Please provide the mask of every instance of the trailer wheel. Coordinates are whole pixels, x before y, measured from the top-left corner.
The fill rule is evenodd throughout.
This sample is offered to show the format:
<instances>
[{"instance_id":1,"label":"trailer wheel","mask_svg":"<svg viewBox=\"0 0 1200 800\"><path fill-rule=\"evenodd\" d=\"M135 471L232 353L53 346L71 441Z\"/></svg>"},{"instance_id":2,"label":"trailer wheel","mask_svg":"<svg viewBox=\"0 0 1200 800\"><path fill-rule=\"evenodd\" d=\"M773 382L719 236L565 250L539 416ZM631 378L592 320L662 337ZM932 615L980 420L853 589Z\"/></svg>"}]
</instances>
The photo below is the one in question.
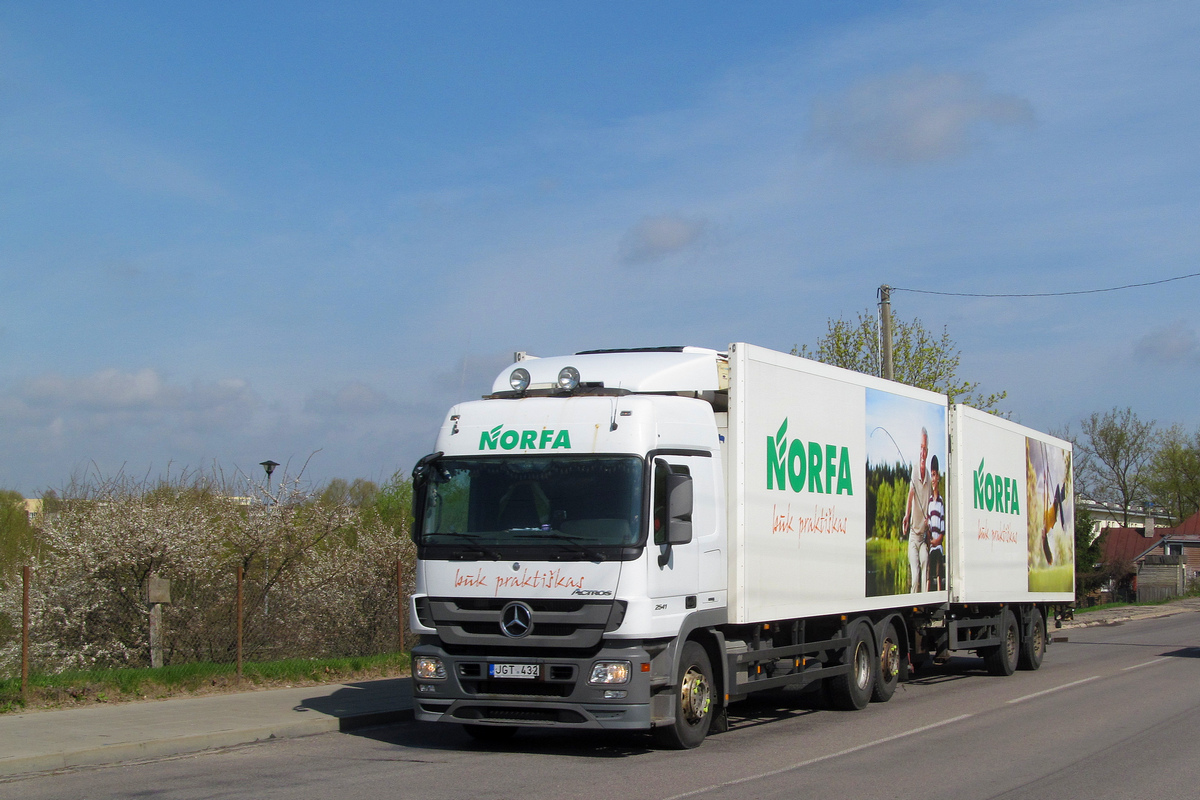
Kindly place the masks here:
<instances>
[{"instance_id":1,"label":"trailer wheel","mask_svg":"<svg viewBox=\"0 0 1200 800\"><path fill-rule=\"evenodd\" d=\"M879 646L879 663L871 699L874 702L886 702L891 699L898 685L901 666L899 639L894 623L889 622L885 628Z\"/></svg>"},{"instance_id":2,"label":"trailer wheel","mask_svg":"<svg viewBox=\"0 0 1200 800\"><path fill-rule=\"evenodd\" d=\"M1045 619L1041 612L1035 608L1032 612L1032 629L1025 647L1021 648L1018 665L1021 669L1032 671L1040 668L1046 648L1046 626Z\"/></svg>"},{"instance_id":3,"label":"trailer wheel","mask_svg":"<svg viewBox=\"0 0 1200 800\"><path fill-rule=\"evenodd\" d=\"M517 726L507 726L472 724L463 724L462 726L466 734L477 741L494 742L505 740L512 737L518 730Z\"/></svg>"},{"instance_id":4,"label":"trailer wheel","mask_svg":"<svg viewBox=\"0 0 1200 800\"><path fill-rule=\"evenodd\" d=\"M1016 668L1020 651L1018 626L1015 616L1010 609L1005 609L1002 615L1000 627L1001 637L1001 644L993 648L988 648L984 657L987 669L990 674L1000 676L1007 676L1012 675Z\"/></svg>"},{"instance_id":5,"label":"trailer wheel","mask_svg":"<svg viewBox=\"0 0 1200 800\"><path fill-rule=\"evenodd\" d=\"M847 649L849 670L844 674L838 675L826 680L825 685L826 696L833 707L843 710L859 710L867 706L874 690L878 665L871 630L864 624L858 624L851 633L851 641Z\"/></svg>"},{"instance_id":6,"label":"trailer wheel","mask_svg":"<svg viewBox=\"0 0 1200 800\"><path fill-rule=\"evenodd\" d=\"M713 674L709 657L704 648L695 641L687 641L682 650L676 685L675 722L654 729L654 736L660 745L673 749L691 749L701 745L712 724L715 712L713 692Z\"/></svg>"}]
</instances>

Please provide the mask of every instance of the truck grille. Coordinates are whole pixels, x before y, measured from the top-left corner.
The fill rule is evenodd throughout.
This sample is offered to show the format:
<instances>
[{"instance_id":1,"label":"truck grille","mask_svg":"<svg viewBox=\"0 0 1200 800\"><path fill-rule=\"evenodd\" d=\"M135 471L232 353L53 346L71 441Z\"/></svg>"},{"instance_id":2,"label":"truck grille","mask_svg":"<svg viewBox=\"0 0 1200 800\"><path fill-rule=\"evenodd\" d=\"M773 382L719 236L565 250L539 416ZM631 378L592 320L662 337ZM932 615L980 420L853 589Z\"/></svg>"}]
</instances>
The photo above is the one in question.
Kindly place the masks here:
<instances>
[{"instance_id":1,"label":"truck grille","mask_svg":"<svg viewBox=\"0 0 1200 800\"><path fill-rule=\"evenodd\" d=\"M552 599L530 599L521 601L532 610L530 634L520 638L512 638L505 635L500 626L502 610L514 600L506 598L426 598L423 603L443 645L463 647L500 645L507 649L562 648L591 649L599 644L605 631L615 629L624 618L625 602Z\"/></svg>"}]
</instances>

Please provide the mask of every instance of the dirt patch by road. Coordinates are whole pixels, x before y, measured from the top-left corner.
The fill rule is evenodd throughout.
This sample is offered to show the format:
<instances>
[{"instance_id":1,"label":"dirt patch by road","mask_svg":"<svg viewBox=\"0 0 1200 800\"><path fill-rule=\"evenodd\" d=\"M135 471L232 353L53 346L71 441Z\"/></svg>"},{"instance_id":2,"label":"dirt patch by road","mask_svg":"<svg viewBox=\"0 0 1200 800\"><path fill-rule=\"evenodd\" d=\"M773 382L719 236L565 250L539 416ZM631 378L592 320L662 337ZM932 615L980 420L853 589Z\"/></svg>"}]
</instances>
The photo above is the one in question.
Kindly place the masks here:
<instances>
[{"instance_id":1,"label":"dirt patch by road","mask_svg":"<svg viewBox=\"0 0 1200 800\"><path fill-rule=\"evenodd\" d=\"M1200 597L1188 597L1157 605L1133 605L1102 609L1094 611L1083 609L1077 610L1074 619L1063 622L1063 628L1078 628L1114 624L1131 620L1168 616L1181 613L1200 611Z\"/></svg>"},{"instance_id":2,"label":"dirt patch by road","mask_svg":"<svg viewBox=\"0 0 1200 800\"><path fill-rule=\"evenodd\" d=\"M141 681L135 691L123 691L111 682L84 683L62 686L31 686L22 703L16 696L9 698L0 697L0 713L26 713L31 711L65 709L104 704L135 702L182 697L195 697L360 681L409 676L408 670L391 667L375 668L360 670L333 670L328 668L315 670L310 674L283 679L248 676L238 683L236 676L223 674L178 685L164 685L149 681Z\"/></svg>"}]
</instances>

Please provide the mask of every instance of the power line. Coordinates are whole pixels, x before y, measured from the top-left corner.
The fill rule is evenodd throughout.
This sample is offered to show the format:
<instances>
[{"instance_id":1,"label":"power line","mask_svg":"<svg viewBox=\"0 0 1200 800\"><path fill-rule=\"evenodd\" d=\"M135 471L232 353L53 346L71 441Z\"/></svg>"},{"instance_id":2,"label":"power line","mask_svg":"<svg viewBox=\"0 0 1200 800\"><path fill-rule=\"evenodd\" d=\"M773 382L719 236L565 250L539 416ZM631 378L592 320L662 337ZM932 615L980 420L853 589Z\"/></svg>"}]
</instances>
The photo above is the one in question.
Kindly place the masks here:
<instances>
[{"instance_id":1,"label":"power line","mask_svg":"<svg viewBox=\"0 0 1200 800\"><path fill-rule=\"evenodd\" d=\"M1048 297L1053 297L1102 293L1156 285L1200 276L1200 272L1174 277L1160 280L1099 289L1037 293L1003 293L999 294L952 292L896 287L890 287L891 292L902 291L934 295L964 297L999 298Z\"/></svg>"}]
</instances>

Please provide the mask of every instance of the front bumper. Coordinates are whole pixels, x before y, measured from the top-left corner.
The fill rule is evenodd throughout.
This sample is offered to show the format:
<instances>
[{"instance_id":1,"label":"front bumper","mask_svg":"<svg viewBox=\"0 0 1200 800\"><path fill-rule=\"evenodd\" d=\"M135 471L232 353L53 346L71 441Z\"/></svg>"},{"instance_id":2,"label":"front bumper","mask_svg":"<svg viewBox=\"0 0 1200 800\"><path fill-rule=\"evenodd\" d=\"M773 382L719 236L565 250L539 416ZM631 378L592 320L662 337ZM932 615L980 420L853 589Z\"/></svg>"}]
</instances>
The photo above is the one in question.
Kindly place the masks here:
<instances>
[{"instance_id":1,"label":"front bumper","mask_svg":"<svg viewBox=\"0 0 1200 800\"><path fill-rule=\"evenodd\" d=\"M526 726L618 730L645 730L651 727L651 673L641 666L651 664L651 656L642 646L606 647L588 657L565 657L538 655L470 656L449 655L440 646L423 644L413 650L413 657L436 656L445 664L447 678L440 680L413 679L414 717L422 721L511 726ZM591 685L587 680L596 661L628 660L632 666L630 680L624 684ZM539 664L541 677L537 679L496 679L488 677L490 663Z\"/></svg>"}]
</instances>

